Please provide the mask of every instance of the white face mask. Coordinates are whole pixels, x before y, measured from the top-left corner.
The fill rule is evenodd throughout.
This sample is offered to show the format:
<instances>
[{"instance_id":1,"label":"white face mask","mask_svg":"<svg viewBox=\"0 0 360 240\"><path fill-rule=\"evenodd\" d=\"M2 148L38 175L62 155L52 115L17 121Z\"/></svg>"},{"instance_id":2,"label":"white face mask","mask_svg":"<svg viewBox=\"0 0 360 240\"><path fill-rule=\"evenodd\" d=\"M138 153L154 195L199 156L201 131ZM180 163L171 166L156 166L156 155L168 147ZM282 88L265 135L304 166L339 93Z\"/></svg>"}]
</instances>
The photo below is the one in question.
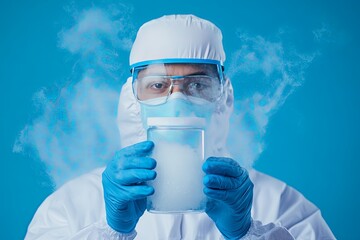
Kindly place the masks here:
<instances>
[{"instance_id":1,"label":"white face mask","mask_svg":"<svg viewBox=\"0 0 360 240\"><path fill-rule=\"evenodd\" d=\"M140 104L141 106L141 114L143 125L146 130L147 126L147 119L150 117L195 117L204 118L206 122L210 122L211 117L214 112L215 108L215 103L212 103L204 99L186 96L179 92L177 92L170 95L165 103L158 105L153 105L157 102L164 102L164 99L158 98L144 101Z\"/></svg>"}]
</instances>

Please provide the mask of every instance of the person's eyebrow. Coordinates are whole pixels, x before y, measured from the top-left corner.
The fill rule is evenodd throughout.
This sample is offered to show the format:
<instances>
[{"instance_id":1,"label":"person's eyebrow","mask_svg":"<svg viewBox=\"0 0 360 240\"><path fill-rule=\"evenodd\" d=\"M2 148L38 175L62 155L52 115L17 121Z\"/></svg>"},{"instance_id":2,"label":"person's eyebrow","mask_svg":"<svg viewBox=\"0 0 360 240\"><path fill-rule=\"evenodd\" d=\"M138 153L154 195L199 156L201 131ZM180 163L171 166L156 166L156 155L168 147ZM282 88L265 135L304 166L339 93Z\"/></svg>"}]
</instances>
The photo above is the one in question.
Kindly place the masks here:
<instances>
[{"instance_id":1,"label":"person's eyebrow","mask_svg":"<svg viewBox=\"0 0 360 240\"><path fill-rule=\"evenodd\" d=\"M216 72L207 70L199 70L190 74L184 75L186 76L199 75L203 75L212 77L216 77L219 75Z\"/></svg>"},{"instance_id":2,"label":"person's eyebrow","mask_svg":"<svg viewBox=\"0 0 360 240\"><path fill-rule=\"evenodd\" d=\"M192 74L188 74L185 76L199 75L206 75L208 74L204 71L199 70L199 71L191 73Z\"/></svg>"}]
</instances>

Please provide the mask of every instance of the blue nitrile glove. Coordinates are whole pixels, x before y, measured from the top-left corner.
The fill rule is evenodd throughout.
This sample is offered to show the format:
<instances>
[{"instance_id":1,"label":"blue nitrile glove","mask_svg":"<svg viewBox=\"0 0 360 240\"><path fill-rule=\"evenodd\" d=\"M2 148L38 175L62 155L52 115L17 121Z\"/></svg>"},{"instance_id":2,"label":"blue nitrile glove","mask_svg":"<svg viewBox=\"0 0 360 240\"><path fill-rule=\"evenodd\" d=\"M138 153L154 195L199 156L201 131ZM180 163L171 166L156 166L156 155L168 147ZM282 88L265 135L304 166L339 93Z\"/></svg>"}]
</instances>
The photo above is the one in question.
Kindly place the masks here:
<instances>
[{"instance_id":1,"label":"blue nitrile glove","mask_svg":"<svg viewBox=\"0 0 360 240\"><path fill-rule=\"evenodd\" d=\"M102 175L102 181L104 192L104 196L106 211L106 218L109 226L118 232L123 233L129 233L133 231L139 219L143 214L146 207L146 197L154 193L153 187L146 185L146 181L155 179L157 173L153 170L157 164L155 160L147 156L152 152L154 145L152 141L146 141L122 149L115 154L115 158L108 164Z\"/></svg>"},{"instance_id":2,"label":"blue nitrile glove","mask_svg":"<svg viewBox=\"0 0 360 240\"><path fill-rule=\"evenodd\" d=\"M203 165L203 170L205 174L203 181L205 186L204 191L208 198L208 200L205 211L214 222L219 230L226 239L238 239L244 236L247 232L251 225L251 212L253 193L253 184L249 178L248 173L245 169L240 167L238 163L232 159L221 157L209 157Z\"/></svg>"}]
</instances>

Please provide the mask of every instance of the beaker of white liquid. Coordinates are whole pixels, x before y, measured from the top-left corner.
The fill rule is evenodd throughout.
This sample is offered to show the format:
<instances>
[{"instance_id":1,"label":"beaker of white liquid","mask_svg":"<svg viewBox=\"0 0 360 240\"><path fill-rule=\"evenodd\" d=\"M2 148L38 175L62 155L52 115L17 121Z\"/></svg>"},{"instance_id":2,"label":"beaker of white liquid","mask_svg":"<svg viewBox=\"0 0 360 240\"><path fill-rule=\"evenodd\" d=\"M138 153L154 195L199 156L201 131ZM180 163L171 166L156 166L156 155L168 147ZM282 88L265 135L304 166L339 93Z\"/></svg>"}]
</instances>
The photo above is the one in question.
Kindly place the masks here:
<instances>
[{"instance_id":1,"label":"beaker of white liquid","mask_svg":"<svg viewBox=\"0 0 360 240\"><path fill-rule=\"evenodd\" d=\"M147 123L148 127L147 132L147 139L154 142L155 145L151 157L155 159L157 163L155 170L157 172L157 176L155 180L148 183L156 189L154 194L147 198L147 210L156 213L200 212L205 210L206 201L206 197L203 191L203 181L204 173L201 166L204 162L204 139L205 119L194 117L161 117L157 118L148 118Z\"/></svg>"}]
</instances>

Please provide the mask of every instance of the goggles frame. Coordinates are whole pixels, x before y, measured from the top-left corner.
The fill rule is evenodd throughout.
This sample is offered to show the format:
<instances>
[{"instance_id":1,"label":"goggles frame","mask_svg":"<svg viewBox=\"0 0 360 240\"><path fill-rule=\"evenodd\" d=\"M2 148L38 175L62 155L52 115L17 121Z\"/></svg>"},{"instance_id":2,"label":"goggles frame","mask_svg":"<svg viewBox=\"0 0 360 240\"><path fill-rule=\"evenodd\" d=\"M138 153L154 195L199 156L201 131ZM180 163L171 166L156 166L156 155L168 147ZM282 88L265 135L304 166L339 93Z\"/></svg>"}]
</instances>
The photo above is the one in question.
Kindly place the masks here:
<instances>
[{"instance_id":1,"label":"goggles frame","mask_svg":"<svg viewBox=\"0 0 360 240\"><path fill-rule=\"evenodd\" d=\"M180 64L178 63L187 64L207 64L216 66L217 73L220 83L220 92L218 97L210 102L216 102L220 100L224 94L225 79L224 74L224 66L220 62L220 61L208 59L165 59L161 60L156 60L140 62L132 65L131 64L132 83L132 88L133 94L135 98L139 103L147 105L158 105L165 104L172 93L173 87L175 82L188 77L192 76L194 75L182 76L177 75L163 76L160 77L167 77L171 80L171 84L167 93L166 97L162 103L152 104L147 103L146 100L140 100L138 97L137 91L135 88L135 82L137 79L137 75L140 69L144 69L150 65L161 64Z\"/></svg>"}]
</instances>

